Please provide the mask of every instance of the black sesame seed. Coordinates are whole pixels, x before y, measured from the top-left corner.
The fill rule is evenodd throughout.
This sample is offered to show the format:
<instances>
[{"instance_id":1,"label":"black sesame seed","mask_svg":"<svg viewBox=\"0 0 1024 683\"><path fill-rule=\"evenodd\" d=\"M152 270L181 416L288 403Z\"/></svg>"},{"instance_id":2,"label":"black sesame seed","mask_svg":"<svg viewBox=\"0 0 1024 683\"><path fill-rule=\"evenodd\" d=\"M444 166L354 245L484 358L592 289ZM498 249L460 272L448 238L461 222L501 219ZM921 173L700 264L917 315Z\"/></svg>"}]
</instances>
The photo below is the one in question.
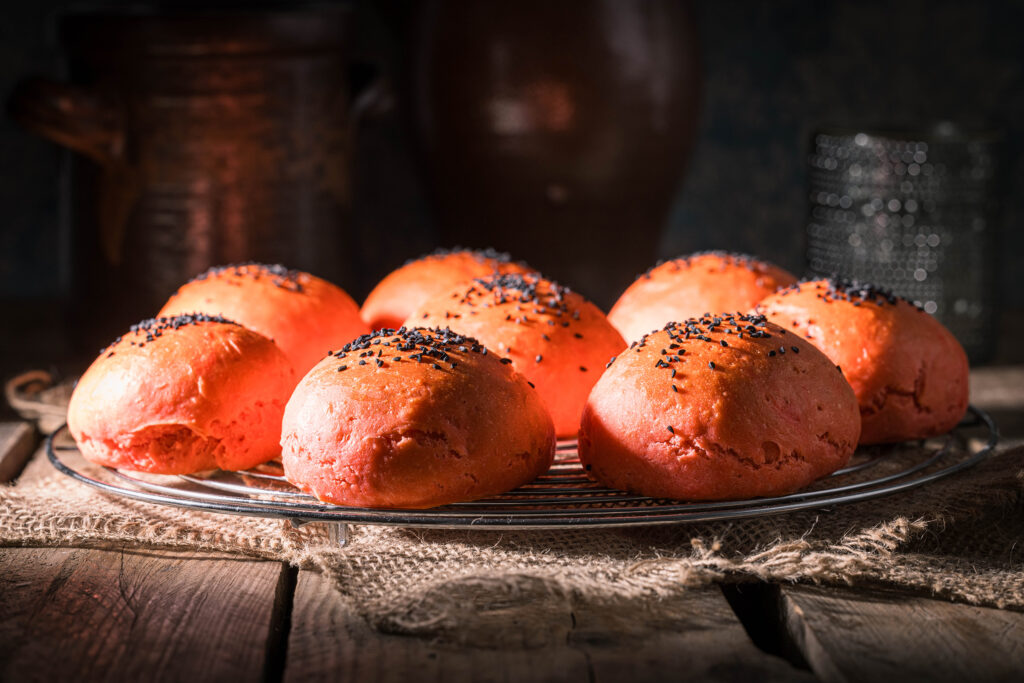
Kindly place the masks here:
<instances>
[{"instance_id":1,"label":"black sesame seed","mask_svg":"<svg viewBox=\"0 0 1024 683\"><path fill-rule=\"evenodd\" d=\"M508 358L501 358L500 361L503 364L508 364L512 363L512 360Z\"/></svg>"},{"instance_id":2,"label":"black sesame seed","mask_svg":"<svg viewBox=\"0 0 1024 683\"><path fill-rule=\"evenodd\" d=\"M776 353L774 350L770 350L768 354L770 358L771 357L773 357L777 354Z\"/></svg>"},{"instance_id":3,"label":"black sesame seed","mask_svg":"<svg viewBox=\"0 0 1024 683\"><path fill-rule=\"evenodd\" d=\"M791 346L791 350L795 353L799 353L800 351L798 347L796 346Z\"/></svg>"},{"instance_id":4,"label":"black sesame seed","mask_svg":"<svg viewBox=\"0 0 1024 683\"><path fill-rule=\"evenodd\" d=\"M366 361L364 360L360 360L358 364L361 365L366 365Z\"/></svg>"},{"instance_id":5,"label":"black sesame seed","mask_svg":"<svg viewBox=\"0 0 1024 683\"><path fill-rule=\"evenodd\" d=\"M432 368L436 370L440 370L442 369L441 366L435 363L433 363L432 366Z\"/></svg>"},{"instance_id":6,"label":"black sesame seed","mask_svg":"<svg viewBox=\"0 0 1024 683\"><path fill-rule=\"evenodd\" d=\"M676 385L674 384L671 385L673 392L679 393Z\"/></svg>"},{"instance_id":7,"label":"black sesame seed","mask_svg":"<svg viewBox=\"0 0 1024 683\"><path fill-rule=\"evenodd\" d=\"M714 370L716 367L714 362L713 361L709 361L708 363L708 367L712 370Z\"/></svg>"},{"instance_id":8,"label":"black sesame seed","mask_svg":"<svg viewBox=\"0 0 1024 683\"><path fill-rule=\"evenodd\" d=\"M670 433L675 434L674 428L670 425L669 426L668 424L667 429Z\"/></svg>"},{"instance_id":9,"label":"black sesame seed","mask_svg":"<svg viewBox=\"0 0 1024 683\"><path fill-rule=\"evenodd\" d=\"M722 347L727 347L729 346L726 340L722 339L724 340L720 340L720 343Z\"/></svg>"},{"instance_id":10,"label":"black sesame seed","mask_svg":"<svg viewBox=\"0 0 1024 683\"><path fill-rule=\"evenodd\" d=\"M583 372L587 372L587 368L584 366L579 366L580 371Z\"/></svg>"},{"instance_id":11,"label":"black sesame seed","mask_svg":"<svg viewBox=\"0 0 1024 683\"><path fill-rule=\"evenodd\" d=\"M535 361L538 363L542 361L542 355L538 354L535 358Z\"/></svg>"}]
</instances>

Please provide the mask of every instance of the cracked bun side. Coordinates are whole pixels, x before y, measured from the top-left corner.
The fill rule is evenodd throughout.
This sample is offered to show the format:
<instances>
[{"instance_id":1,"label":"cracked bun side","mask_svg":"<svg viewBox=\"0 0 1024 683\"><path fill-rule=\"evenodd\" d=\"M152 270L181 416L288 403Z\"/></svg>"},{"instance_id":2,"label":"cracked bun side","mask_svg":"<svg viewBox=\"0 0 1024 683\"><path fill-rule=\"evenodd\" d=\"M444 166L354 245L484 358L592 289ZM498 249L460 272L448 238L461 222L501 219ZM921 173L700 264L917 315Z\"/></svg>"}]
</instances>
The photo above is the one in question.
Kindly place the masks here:
<instances>
[{"instance_id":1,"label":"cracked bun side","mask_svg":"<svg viewBox=\"0 0 1024 683\"><path fill-rule=\"evenodd\" d=\"M444 329L384 329L362 337L331 354L312 369L300 383L286 406L282 431L282 460L287 480L325 502L358 507L416 509L478 499L501 493L530 482L549 468L555 451L554 426L535 389L505 361L474 339Z\"/></svg>"},{"instance_id":2,"label":"cracked bun side","mask_svg":"<svg viewBox=\"0 0 1024 683\"><path fill-rule=\"evenodd\" d=\"M765 299L757 309L771 320L814 344L841 368L858 398L862 420L861 444L889 443L929 437L944 433L956 426L966 412L968 403L968 360L962 346L939 321L910 302L884 289L855 281L832 278L799 283Z\"/></svg>"},{"instance_id":3,"label":"cracked bun side","mask_svg":"<svg viewBox=\"0 0 1024 683\"><path fill-rule=\"evenodd\" d=\"M279 348L266 337L219 316L192 314L142 321L104 350L78 381L68 406L68 426L84 457L103 466L159 474L183 474L212 469L244 470L279 456L280 425L286 401L296 380L291 364Z\"/></svg>"},{"instance_id":4,"label":"cracked bun side","mask_svg":"<svg viewBox=\"0 0 1024 683\"><path fill-rule=\"evenodd\" d=\"M608 319L622 334L627 341L637 340L644 334L661 329L666 323L699 316L706 311L748 311L764 297L797 281L793 275L779 267L753 256L720 251L708 251L677 258L659 264L647 271L625 290L608 314Z\"/></svg>"},{"instance_id":5,"label":"cracked bun side","mask_svg":"<svg viewBox=\"0 0 1024 683\"><path fill-rule=\"evenodd\" d=\"M588 474L607 486L652 497L682 500L723 500L785 494L801 488L845 465L856 448L861 425L855 395L834 364L811 344L758 316L721 314L667 324L663 330L642 337L614 360L591 392L584 411L579 438L579 456Z\"/></svg>"}]
</instances>

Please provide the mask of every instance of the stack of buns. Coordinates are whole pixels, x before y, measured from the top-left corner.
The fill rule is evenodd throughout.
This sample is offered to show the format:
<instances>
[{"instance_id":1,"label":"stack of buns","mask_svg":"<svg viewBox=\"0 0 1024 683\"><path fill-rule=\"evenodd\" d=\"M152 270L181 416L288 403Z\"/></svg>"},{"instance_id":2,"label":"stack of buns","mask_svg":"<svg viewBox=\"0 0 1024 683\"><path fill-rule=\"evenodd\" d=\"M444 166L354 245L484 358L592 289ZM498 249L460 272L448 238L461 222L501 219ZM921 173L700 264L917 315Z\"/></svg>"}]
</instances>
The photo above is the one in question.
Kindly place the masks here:
<instances>
[{"instance_id":1,"label":"stack of buns","mask_svg":"<svg viewBox=\"0 0 1024 683\"><path fill-rule=\"evenodd\" d=\"M967 362L962 348L941 324L909 302L870 285L836 279L798 283L781 268L750 256L712 251L679 258L655 267L627 289L607 317L583 296L491 250L444 250L407 263L380 282L360 309L345 291L308 273L253 263L214 268L180 287L154 319L141 322L103 351L79 381L69 405L68 425L85 458L105 466L161 474L178 474L213 469L243 470L280 456L288 481L326 503L375 508L423 508L493 496L530 482L551 466L557 437L579 437L579 456L589 476L608 486L658 498L692 500L740 499L793 492L845 465L858 444L919 439L951 430L966 412Z\"/></svg>"}]
</instances>

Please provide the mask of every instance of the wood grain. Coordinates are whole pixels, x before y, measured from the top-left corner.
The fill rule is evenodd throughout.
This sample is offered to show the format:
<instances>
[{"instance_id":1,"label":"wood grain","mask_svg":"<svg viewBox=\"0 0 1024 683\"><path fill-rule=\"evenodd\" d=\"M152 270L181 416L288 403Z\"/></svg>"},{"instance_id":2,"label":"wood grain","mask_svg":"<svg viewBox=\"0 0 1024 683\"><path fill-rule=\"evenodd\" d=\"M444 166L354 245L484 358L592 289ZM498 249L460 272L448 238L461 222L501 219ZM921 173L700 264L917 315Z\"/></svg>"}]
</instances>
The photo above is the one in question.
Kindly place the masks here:
<instances>
[{"instance_id":1,"label":"wood grain","mask_svg":"<svg viewBox=\"0 0 1024 683\"><path fill-rule=\"evenodd\" d=\"M1001 447L1006 448L1024 445L1024 366L991 366L973 369L970 376L970 402L975 406L989 413L998 426L1001 434Z\"/></svg>"},{"instance_id":2,"label":"wood grain","mask_svg":"<svg viewBox=\"0 0 1024 683\"><path fill-rule=\"evenodd\" d=\"M802 652L811 669L825 682L870 681L1019 681L1024 679L1024 614L1002 610L975 607L901 595L808 587L782 587L781 610L785 628Z\"/></svg>"},{"instance_id":3,"label":"wood grain","mask_svg":"<svg viewBox=\"0 0 1024 683\"><path fill-rule=\"evenodd\" d=\"M390 682L459 680L495 682L512 681L628 681L632 683L671 680L749 681L814 680L813 676L755 648L719 590L713 587L693 591L682 600L666 600L653 615L600 610L566 604L563 612L553 618L550 627L554 637L545 637L544 645L533 648L501 649L458 646L411 636L388 634L373 630L351 612L325 578L314 572L299 571L284 681L371 681ZM512 613L503 628L515 628L515 617Z\"/></svg>"},{"instance_id":4,"label":"wood grain","mask_svg":"<svg viewBox=\"0 0 1024 683\"><path fill-rule=\"evenodd\" d=\"M21 471L36 445L36 433L32 425L26 422L0 422L0 483L12 481Z\"/></svg>"},{"instance_id":5,"label":"wood grain","mask_svg":"<svg viewBox=\"0 0 1024 683\"><path fill-rule=\"evenodd\" d=\"M282 609L274 603L287 574L283 564L232 559L228 556L187 553L69 549L2 548L0 558L0 681L40 680L138 681L183 680L259 680L268 662L268 644L274 643L274 622L280 619Z\"/></svg>"}]
</instances>

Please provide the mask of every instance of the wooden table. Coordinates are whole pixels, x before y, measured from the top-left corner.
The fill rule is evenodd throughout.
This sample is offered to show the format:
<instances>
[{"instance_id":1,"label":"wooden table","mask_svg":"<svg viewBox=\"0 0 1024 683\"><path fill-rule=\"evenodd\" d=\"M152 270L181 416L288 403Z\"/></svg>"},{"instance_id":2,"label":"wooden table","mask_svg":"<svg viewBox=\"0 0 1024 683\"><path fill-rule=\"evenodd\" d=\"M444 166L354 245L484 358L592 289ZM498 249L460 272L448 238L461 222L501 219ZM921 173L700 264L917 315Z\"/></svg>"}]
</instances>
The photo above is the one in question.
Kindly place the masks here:
<instances>
[{"instance_id":1,"label":"wooden table","mask_svg":"<svg viewBox=\"0 0 1024 683\"><path fill-rule=\"evenodd\" d=\"M925 681L1024 680L1024 613L952 604L916 595L859 590L756 584L699 589L662 605L654 627L598 611L569 610L554 619L565 640L541 649L511 651L446 647L422 639L374 632L353 616L319 574L273 562L193 552L32 548L1 548L0 553L0 681L160 680L531 681L791 680L795 681L920 680ZM975 389L987 390L985 407L998 416L1005 442L1024 443L1024 366L981 370L971 379ZM36 433L25 423L0 423L0 478L14 479L28 457L40 457Z\"/></svg>"}]
</instances>

